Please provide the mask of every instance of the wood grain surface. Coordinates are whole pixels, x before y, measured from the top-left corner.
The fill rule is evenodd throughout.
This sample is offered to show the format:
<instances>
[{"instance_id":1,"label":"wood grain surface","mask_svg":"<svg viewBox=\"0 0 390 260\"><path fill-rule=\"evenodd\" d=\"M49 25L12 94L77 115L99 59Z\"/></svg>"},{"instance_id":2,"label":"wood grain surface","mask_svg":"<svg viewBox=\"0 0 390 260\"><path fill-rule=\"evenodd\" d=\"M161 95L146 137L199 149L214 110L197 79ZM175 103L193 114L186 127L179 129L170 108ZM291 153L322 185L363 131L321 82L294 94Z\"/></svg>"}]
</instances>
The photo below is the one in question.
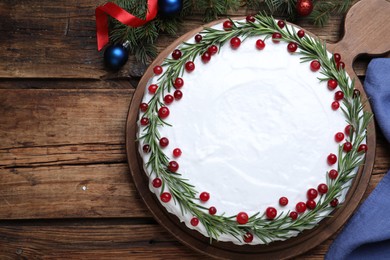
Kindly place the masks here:
<instances>
[{"instance_id":1,"label":"wood grain surface","mask_svg":"<svg viewBox=\"0 0 390 260\"><path fill-rule=\"evenodd\" d=\"M156 223L136 191L127 166L125 147L125 131L127 112L135 89L146 68L132 57L121 71L114 73L107 72L103 67L102 54L96 51L94 8L106 1L63 1L34 0L18 1L5 0L0 2L0 95L0 259L63 259L67 258L102 259L206 259L202 255L181 244ZM390 167L390 147L377 127L377 146L373 173L365 197L372 191ZM334 15L324 28L313 27L305 18L295 22L328 42L337 42L343 36L342 17ZM302 259L322 259L334 237L297 258ZM178 36L203 24L201 15L195 14L184 21ZM371 57L365 54L354 61L354 68L360 80L364 80L366 67ZM156 43L160 52L176 38L162 35ZM228 13L233 16L240 16L253 12L244 6L236 12Z\"/></svg>"}]
</instances>

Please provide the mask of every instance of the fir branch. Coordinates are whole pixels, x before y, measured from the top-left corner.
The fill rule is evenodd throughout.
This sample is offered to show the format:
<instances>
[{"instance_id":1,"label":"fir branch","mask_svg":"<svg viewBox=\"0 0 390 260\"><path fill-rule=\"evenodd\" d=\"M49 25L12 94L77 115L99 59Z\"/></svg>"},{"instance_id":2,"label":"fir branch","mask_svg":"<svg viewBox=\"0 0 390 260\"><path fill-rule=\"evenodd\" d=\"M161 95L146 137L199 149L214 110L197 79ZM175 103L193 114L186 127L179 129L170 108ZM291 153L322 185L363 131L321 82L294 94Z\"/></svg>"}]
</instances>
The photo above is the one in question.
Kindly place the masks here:
<instances>
[{"instance_id":1,"label":"fir branch","mask_svg":"<svg viewBox=\"0 0 390 260\"><path fill-rule=\"evenodd\" d=\"M216 19L221 15L225 15L228 10L235 10L239 7L240 1L238 0L202 0L198 1L188 0L183 0L183 7L180 16L168 18L158 15L154 20L140 27L134 28L128 26L121 23L115 19L110 17L110 40L114 43L123 43L129 40L130 44L129 49L130 54L135 55L136 60L140 61L144 64L148 63L157 56L157 50L154 45L157 38L161 33L167 33L170 35L175 36L181 23L181 18L189 15L194 12L202 12L204 15L204 21L210 21ZM145 19L147 11L147 0L140 1L134 0L116 0L115 3L130 13L142 19Z\"/></svg>"},{"instance_id":2,"label":"fir branch","mask_svg":"<svg viewBox=\"0 0 390 260\"><path fill-rule=\"evenodd\" d=\"M322 27L327 23L332 13L342 14L346 12L350 6L352 1L350 0L340 0L338 1L318 1L314 2L314 7L312 12L309 17L310 20L316 25Z\"/></svg>"},{"instance_id":3,"label":"fir branch","mask_svg":"<svg viewBox=\"0 0 390 260\"><path fill-rule=\"evenodd\" d=\"M204 36L202 41L196 44L184 43L180 46L182 57L177 60L168 58L163 62L164 72L158 79L158 88L155 94L148 103L148 108L144 115L151 123L142 130L140 139L151 146L151 155L146 165L159 177L163 179L164 186L161 191L165 189L169 190L175 202L178 203L182 212L189 212L198 218L205 228L210 240L218 238L220 234L228 234L240 240L247 231L258 237L264 243L268 243L277 239L287 239L292 232L313 228L321 218L322 215L330 213L334 208L329 205L333 199L338 198L343 190L347 188L356 173L355 169L364 162L363 152L358 152L358 147L364 140L366 136L366 129L373 115L364 111L360 96L354 96L354 84L343 69L338 70L332 57L328 56L325 42L306 36L302 38L297 37L295 27L288 25L282 30L272 17L260 14L255 16L256 22L252 23L242 22L234 22L233 30L227 31L211 28L205 28L200 34ZM345 95L342 108L347 120L353 127L354 133L347 138L353 145L352 151L344 153L340 144L338 154L338 167L339 177L331 181L327 176L327 181L329 188L327 193L321 196L315 208L302 214L295 220L291 220L286 213L282 213L272 221L265 219L264 214L257 213L251 216L245 225L238 224L235 220L235 216L227 217L223 215L210 215L204 207L198 203L196 197L198 193L193 186L178 173L171 172L167 169L168 159L158 144L159 135L158 128L166 123L158 117L157 112L163 104L162 100L165 92L171 89L173 80L182 75L185 62L192 60L204 53L208 47L214 44L221 47L233 37L239 36L244 38L250 36L260 36L269 37L276 32L281 33L282 41L298 43L302 63L317 60L321 63L321 73L324 77L318 80L336 79Z\"/></svg>"}]
</instances>

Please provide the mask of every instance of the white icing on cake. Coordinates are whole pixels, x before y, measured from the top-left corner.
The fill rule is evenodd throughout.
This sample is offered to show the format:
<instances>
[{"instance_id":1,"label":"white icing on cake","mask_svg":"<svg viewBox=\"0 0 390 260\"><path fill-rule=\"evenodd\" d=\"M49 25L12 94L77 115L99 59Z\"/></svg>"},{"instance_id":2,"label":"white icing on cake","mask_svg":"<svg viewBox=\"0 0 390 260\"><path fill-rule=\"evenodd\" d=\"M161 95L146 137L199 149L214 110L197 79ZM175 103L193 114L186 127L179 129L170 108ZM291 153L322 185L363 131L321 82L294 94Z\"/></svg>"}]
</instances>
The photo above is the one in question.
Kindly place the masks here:
<instances>
[{"instance_id":1,"label":"white icing on cake","mask_svg":"<svg viewBox=\"0 0 390 260\"><path fill-rule=\"evenodd\" d=\"M207 207L215 206L219 215L234 216L243 211L250 216L260 211L262 213L270 206L275 207L279 213L294 210L297 202L307 202L306 193L309 188L316 188L321 183L326 183L326 173L331 169L337 169L336 164L332 167L327 164L327 156L331 153L337 154L339 144L334 141L335 133L342 132L347 124L341 109L334 111L331 107L335 91L328 90L326 82L317 80L322 74L310 71L310 62L301 63L298 52L292 54L287 51L287 42L274 43L269 39L265 41L266 45L263 51L256 49L255 42L259 37L246 38L238 49L233 50L228 43L207 63L203 63L199 56L195 60L195 69L192 73L184 72L183 98L168 105L171 114L165 121L173 126L166 126L159 129L161 136L169 138L169 146L164 149L165 154L180 164L179 172L194 185L199 193L205 191L210 193L210 200L201 204ZM182 215L179 206L172 200L162 204L168 211L177 216L191 229L195 229L207 236L206 232L201 223L196 227L191 226L190 221L193 216L188 214ZM223 235L218 240L244 244L231 236ZM283 195L290 200L287 206L281 207L278 201ZM178 146L184 153L178 158L173 158L172 152ZM148 161L150 155L142 153L142 142L139 150L144 162ZM143 102L148 102L152 96L146 89ZM161 190L150 185L150 189L159 197ZM158 76L154 76L146 87L157 82ZM261 240L255 237L251 244L261 244ZM220 24L213 27L221 29ZM148 174L151 169L144 169ZM339 202L345 200L343 195ZM152 173L151 180L156 176Z\"/></svg>"}]
</instances>

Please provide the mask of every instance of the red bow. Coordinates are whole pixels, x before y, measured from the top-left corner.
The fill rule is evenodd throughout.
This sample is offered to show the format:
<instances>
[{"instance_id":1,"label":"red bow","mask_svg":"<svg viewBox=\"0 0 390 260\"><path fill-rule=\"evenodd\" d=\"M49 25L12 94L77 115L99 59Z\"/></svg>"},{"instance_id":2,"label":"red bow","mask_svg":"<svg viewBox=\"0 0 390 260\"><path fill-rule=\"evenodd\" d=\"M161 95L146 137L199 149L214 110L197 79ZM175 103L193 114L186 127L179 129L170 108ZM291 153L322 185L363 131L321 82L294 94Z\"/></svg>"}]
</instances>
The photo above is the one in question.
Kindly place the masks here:
<instances>
[{"instance_id":1,"label":"red bow","mask_svg":"<svg viewBox=\"0 0 390 260\"><path fill-rule=\"evenodd\" d=\"M109 41L108 26L108 19L107 15L109 15L116 19L120 22L126 25L133 27L138 27L143 25L149 21L155 18L157 14L158 4L157 0L148 0L148 9L145 21L129 13L117 5L111 2L105 4L96 8L95 12L96 18L97 43L99 52Z\"/></svg>"}]
</instances>

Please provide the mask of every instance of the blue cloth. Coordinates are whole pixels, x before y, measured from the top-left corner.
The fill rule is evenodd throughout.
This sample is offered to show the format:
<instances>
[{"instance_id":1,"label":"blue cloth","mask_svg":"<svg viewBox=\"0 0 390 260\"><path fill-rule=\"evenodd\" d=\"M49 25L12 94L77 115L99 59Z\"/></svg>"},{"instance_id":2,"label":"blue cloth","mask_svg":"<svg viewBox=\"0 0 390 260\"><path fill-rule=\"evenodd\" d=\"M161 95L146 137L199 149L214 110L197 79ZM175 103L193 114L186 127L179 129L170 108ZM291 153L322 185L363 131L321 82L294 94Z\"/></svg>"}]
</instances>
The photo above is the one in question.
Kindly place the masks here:
<instances>
[{"instance_id":1,"label":"blue cloth","mask_svg":"<svg viewBox=\"0 0 390 260\"><path fill-rule=\"evenodd\" d=\"M358 209L335 240L329 249L325 258L327 260L350 259L390 259L390 170L384 177L374 190ZM364 87L370 101L377 122L387 140L390 142L390 58L378 58L371 61L368 67Z\"/></svg>"}]
</instances>

